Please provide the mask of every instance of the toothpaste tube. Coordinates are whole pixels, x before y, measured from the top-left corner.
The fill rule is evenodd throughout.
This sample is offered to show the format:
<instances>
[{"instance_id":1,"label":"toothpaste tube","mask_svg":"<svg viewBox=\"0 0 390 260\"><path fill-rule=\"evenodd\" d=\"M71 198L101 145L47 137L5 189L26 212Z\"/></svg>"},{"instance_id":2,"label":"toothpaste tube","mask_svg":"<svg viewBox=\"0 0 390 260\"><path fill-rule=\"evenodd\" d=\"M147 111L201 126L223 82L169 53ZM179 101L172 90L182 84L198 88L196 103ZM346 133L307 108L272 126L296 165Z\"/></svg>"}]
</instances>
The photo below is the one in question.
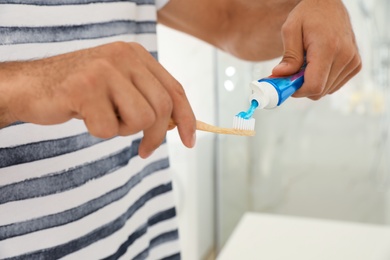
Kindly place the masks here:
<instances>
[{"instance_id":1,"label":"toothpaste tube","mask_svg":"<svg viewBox=\"0 0 390 260\"><path fill-rule=\"evenodd\" d=\"M250 102L253 103L253 100L257 101L259 109L265 108L266 109L271 109L281 105L282 103L302 86L304 82L304 76L305 66L303 66L298 73L287 77L277 77L271 76L255 81L250 84L252 89L252 94L250 97Z\"/></svg>"}]
</instances>

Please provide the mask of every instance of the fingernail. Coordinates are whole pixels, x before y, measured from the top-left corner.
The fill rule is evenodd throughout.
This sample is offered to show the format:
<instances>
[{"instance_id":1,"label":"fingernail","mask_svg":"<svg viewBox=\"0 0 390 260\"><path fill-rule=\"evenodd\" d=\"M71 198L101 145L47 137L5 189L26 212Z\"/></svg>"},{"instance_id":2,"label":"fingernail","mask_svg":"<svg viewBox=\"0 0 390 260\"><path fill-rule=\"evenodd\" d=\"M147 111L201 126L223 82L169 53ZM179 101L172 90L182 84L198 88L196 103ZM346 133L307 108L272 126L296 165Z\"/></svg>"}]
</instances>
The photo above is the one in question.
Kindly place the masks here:
<instances>
[{"instance_id":1,"label":"fingernail","mask_svg":"<svg viewBox=\"0 0 390 260\"><path fill-rule=\"evenodd\" d=\"M194 147L196 142L196 133L194 133L191 140L191 147Z\"/></svg>"},{"instance_id":2,"label":"fingernail","mask_svg":"<svg viewBox=\"0 0 390 260\"><path fill-rule=\"evenodd\" d=\"M279 69L284 67L288 65L287 64L286 62L283 62L279 63L276 67L275 65L275 69Z\"/></svg>"}]
</instances>

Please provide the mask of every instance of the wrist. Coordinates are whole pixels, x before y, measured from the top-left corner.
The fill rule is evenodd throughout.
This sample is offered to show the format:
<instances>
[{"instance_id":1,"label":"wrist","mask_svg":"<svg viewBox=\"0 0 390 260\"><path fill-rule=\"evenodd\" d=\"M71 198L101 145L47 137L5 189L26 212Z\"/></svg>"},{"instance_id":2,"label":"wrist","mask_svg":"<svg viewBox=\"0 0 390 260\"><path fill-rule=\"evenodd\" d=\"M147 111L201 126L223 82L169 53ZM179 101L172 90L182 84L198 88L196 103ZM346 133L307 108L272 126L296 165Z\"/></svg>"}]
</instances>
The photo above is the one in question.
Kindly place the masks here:
<instances>
[{"instance_id":1,"label":"wrist","mask_svg":"<svg viewBox=\"0 0 390 260\"><path fill-rule=\"evenodd\" d=\"M15 87L12 79L13 77L11 71L8 70L6 64L1 64L0 67L0 129L7 126L12 124L18 121L13 115L10 110L10 103L9 101L12 94L11 92L15 89L11 86Z\"/></svg>"}]
</instances>

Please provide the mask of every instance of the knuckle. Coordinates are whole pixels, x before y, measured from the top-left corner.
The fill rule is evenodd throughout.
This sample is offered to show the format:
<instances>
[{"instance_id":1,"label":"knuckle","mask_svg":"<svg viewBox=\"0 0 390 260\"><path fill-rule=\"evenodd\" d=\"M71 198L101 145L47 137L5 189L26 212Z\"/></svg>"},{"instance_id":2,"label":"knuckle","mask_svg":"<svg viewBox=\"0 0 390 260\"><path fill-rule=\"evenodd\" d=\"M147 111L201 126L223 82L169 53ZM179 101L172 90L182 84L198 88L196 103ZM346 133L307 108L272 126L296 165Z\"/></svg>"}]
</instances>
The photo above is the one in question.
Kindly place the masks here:
<instances>
[{"instance_id":1,"label":"knuckle","mask_svg":"<svg viewBox=\"0 0 390 260\"><path fill-rule=\"evenodd\" d=\"M89 90L87 89L95 87L97 83L99 80L97 75L95 74L90 71L88 72L82 74L84 75L80 76L80 84L82 84L84 90Z\"/></svg>"},{"instance_id":2,"label":"knuckle","mask_svg":"<svg viewBox=\"0 0 390 260\"><path fill-rule=\"evenodd\" d=\"M116 136L118 131L115 128L111 127L104 127L95 132L95 136L101 138L106 139L111 138L115 136Z\"/></svg>"},{"instance_id":3,"label":"knuckle","mask_svg":"<svg viewBox=\"0 0 390 260\"><path fill-rule=\"evenodd\" d=\"M315 95L317 96L309 96L308 98L314 101L320 100L319 99L323 96L319 95Z\"/></svg>"},{"instance_id":4,"label":"knuckle","mask_svg":"<svg viewBox=\"0 0 390 260\"><path fill-rule=\"evenodd\" d=\"M158 98L160 98L160 102L158 103L157 112L156 110L157 115L162 115L171 114L173 107L173 102L171 98L168 94L163 94Z\"/></svg>"},{"instance_id":5,"label":"knuckle","mask_svg":"<svg viewBox=\"0 0 390 260\"><path fill-rule=\"evenodd\" d=\"M151 110L148 110L141 114L142 120L142 127L143 129L147 129L153 125L157 118L155 113Z\"/></svg>"},{"instance_id":6,"label":"knuckle","mask_svg":"<svg viewBox=\"0 0 390 260\"><path fill-rule=\"evenodd\" d=\"M289 23L284 23L281 28L281 31L283 35L288 35L292 33L294 29L294 27Z\"/></svg>"},{"instance_id":7,"label":"knuckle","mask_svg":"<svg viewBox=\"0 0 390 260\"><path fill-rule=\"evenodd\" d=\"M118 131L118 135L121 136L127 136L135 134L143 130L143 128L138 125L131 126L131 127L127 125L122 123L119 127Z\"/></svg>"},{"instance_id":8,"label":"knuckle","mask_svg":"<svg viewBox=\"0 0 390 260\"><path fill-rule=\"evenodd\" d=\"M170 84L173 86L174 94L178 96L180 98L186 98L186 94L184 89L182 85L180 83L175 80L172 80L174 81Z\"/></svg>"},{"instance_id":9,"label":"knuckle","mask_svg":"<svg viewBox=\"0 0 390 260\"><path fill-rule=\"evenodd\" d=\"M354 74L356 74L361 71L363 66L362 63L361 58L358 54L356 58L356 63L357 65L355 71L356 73Z\"/></svg>"},{"instance_id":10,"label":"knuckle","mask_svg":"<svg viewBox=\"0 0 390 260\"><path fill-rule=\"evenodd\" d=\"M118 41L110 44L106 45L106 50L109 55L116 57L122 57L122 55L127 53L130 49L128 44L126 42Z\"/></svg>"},{"instance_id":11,"label":"knuckle","mask_svg":"<svg viewBox=\"0 0 390 260\"><path fill-rule=\"evenodd\" d=\"M333 37L333 38L328 39L326 43L327 48L330 53L334 53L333 54L338 52L340 48L340 44L339 39Z\"/></svg>"},{"instance_id":12,"label":"knuckle","mask_svg":"<svg viewBox=\"0 0 390 260\"><path fill-rule=\"evenodd\" d=\"M138 111L137 115L133 115L128 117L124 117L127 119L123 122L124 127L122 128L126 128L128 132L134 133L139 132L139 131L148 129L153 126L153 125L156 121L157 117L155 113L151 107L147 109L142 109Z\"/></svg>"},{"instance_id":13,"label":"knuckle","mask_svg":"<svg viewBox=\"0 0 390 260\"><path fill-rule=\"evenodd\" d=\"M362 69L363 67L361 62L360 62L357 67L356 69L356 73L355 74L359 73Z\"/></svg>"},{"instance_id":14,"label":"knuckle","mask_svg":"<svg viewBox=\"0 0 390 260\"><path fill-rule=\"evenodd\" d=\"M102 77L104 77L100 71L103 71L103 69L98 69L96 67L91 68L70 76L65 84L68 85L63 89L66 89L65 93L71 101L73 105L77 105L79 111L82 105L89 102L95 98L98 93L102 93L104 90L104 83L102 86Z\"/></svg>"},{"instance_id":15,"label":"knuckle","mask_svg":"<svg viewBox=\"0 0 390 260\"><path fill-rule=\"evenodd\" d=\"M317 97L315 96L320 96L320 98L324 90L324 88L325 88L323 84L319 83L318 83L311 85L310 91L312 96Z\"/></svg>"},{"instance_id":16,"label":"knuckle","mask_svg":"<svg viewBox=\"0 0 390 260\"><path fill-rule=\"evenodd\" d=\"M144 85L142 84L147 76L145 75L148 75L148 71L145 69L143 65L139 59L135 59L131 61L131 62L133 66L129 74L130 79L136 86L140 86Z\"/></svg>"},{"instance_id":17,"label":"knuckle","mask_svg":"<svg viewBox=\"0 0 390 260\"><path fill-rule=\"evenodd\" d=\"M117 131L115 131L111 128L103 128L105 129L94 130L90 130L91 135L95 136L96 137L104 139L108 139L113 137L117 135Z\"/></svg>"},{"instance_id":18,"label":"knuckle","mask_svg":"<svg viewBox=\"0 0 390 260\"><path fill-rule=\"evenodd\" d=\"M113 42L111 45L114 50L118 50L121 51L129 49L129 47L128 43L121 41L115 41L117 42Z\"/></svg>"},{"instance_id":19,"label":"knuckle","mask_svg":"<svg viewBox=\"0 0 390 260\"><path fill-rule=\"evenodd\" d=\"M92 73L96 74L96 76L98 76L106 73L111 70L113 66L109 60L102 58L98 58L94 60L93 61L91 66L92 70Z\"/></svg>"},{"instance_id":20,"label":"knuckle","mask_svg":"<svg viewBox=\"0 0 390 260\"><path fill-rule=\"evenodd\" d=\"M76 93L73 93L79 95L82 97L92 95L90 94L95 94L99 84L100 84L100 75L93 70L91 70L83 73L78 77L79 82L77 84L74 89Z\"/></svg>"},{"instance_id":21,"label":"knuckle","mask_svg":"<svg viewBox=\"0 0 390 260\"><path fill-rule=\"evenodd\" d=\"M113 53L115 58L118 59L129 59L129 57L133 60L135 56L133 51L129 44L125 42L116 42L114 46Z\"/></svg>"},{"instance_id":22,"label":"knuckle","mask_svg":"<svg viewBox=\"0 0 390 260\"><path fill-rule=\"evenodd\" d=\"M129 45L132 49L142 51L146 51L146 50L143 45L139 44L141 43L134 42L130 42L129 44L128 42L128 47Z\"/></svg>"},{"instance_id":23,"label":"knuckle","mask_svg":"<svg viewBox=\"0 0 390 260\"><path fill-rule=\"evenodd\" d=\"M86 116L85 121L89 131L91 135L95 136L96 137L106 139L111 138L117 135L118 133L118 125L111 122L107 122L105 123L101 121L98 123L92 119L92 122L90 116Z\"/></svg>"},{"instance_id":24,"label":"knuckle","mask_svg":"<svg viewBox=\"0 0 390 260\"><path fill-rule=\"evenodd\" d=\"M94 89L101 84L101 82L105 81L106 75L107 75L112 72L113 68L112 64L107 60L102 58L98 58L98 59L93 60L88 68L80 74L81 82L83 84L83 88L90 88Z\"/></svg>"},{"instance_id":25,"label":"knuckle","mask_svg":"<svg viewBox=\"0 0 390 260\"><path fill-rule=\"evenodd\" d=\"M113 65L124 60L130 61L135 59L139 56L135 53L137 52L134 47L132 43L125 42L121 41L118 41L105 45L104 53L103 57L110 61Z\"/></svg>"},{"instance_id":26,"label":"knuckle","mask_svg":"<svg viewBox=\"0 0 390 260\"><path fill-rule=\"evenodd\" d=\"M66 87L64 87L64 94L66 98L69 107L73 112L81 113L93 97L91 96L97 91L93 91L96 89L96 84L98 81L94 75L89 73L84 72L80 73L71 76L66 83Z\"/></svg>"}]
</instances>

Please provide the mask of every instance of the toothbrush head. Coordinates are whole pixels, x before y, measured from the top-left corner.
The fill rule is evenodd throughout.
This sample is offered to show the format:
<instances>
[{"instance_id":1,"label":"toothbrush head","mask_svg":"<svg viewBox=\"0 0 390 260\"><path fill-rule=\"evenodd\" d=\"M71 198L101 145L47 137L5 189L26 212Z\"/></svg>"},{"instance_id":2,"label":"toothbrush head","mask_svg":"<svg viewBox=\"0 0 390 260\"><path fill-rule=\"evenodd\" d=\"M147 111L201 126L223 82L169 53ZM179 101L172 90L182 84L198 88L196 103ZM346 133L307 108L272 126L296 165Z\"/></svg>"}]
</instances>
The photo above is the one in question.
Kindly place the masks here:
<instances>
[{"instance_id":1,"label":"toothbrush head","mask_svg":"<svg viewBox=\"0 0 390 260\"><path fill-rule=\"evenodd\" d=\"M234 116L233 121L233 129L254 131L255 127L255 119L252 117L255 111L259 104L257 100L253 99L251 102L251 105L248 111L243 111Z\"/></svg>"},{"instance_id":2,"label":"toothbrush head","mask_svg":"<svg viewBox=\"0 0 390 260\"><path fill-rule=\"evenodd\" d=\"M254 131L255 127L255 119L253 118L246 119L240 116L240 114L237 115L233 117L233 129L250 131Z\"/></svg>"}]
</instances>

